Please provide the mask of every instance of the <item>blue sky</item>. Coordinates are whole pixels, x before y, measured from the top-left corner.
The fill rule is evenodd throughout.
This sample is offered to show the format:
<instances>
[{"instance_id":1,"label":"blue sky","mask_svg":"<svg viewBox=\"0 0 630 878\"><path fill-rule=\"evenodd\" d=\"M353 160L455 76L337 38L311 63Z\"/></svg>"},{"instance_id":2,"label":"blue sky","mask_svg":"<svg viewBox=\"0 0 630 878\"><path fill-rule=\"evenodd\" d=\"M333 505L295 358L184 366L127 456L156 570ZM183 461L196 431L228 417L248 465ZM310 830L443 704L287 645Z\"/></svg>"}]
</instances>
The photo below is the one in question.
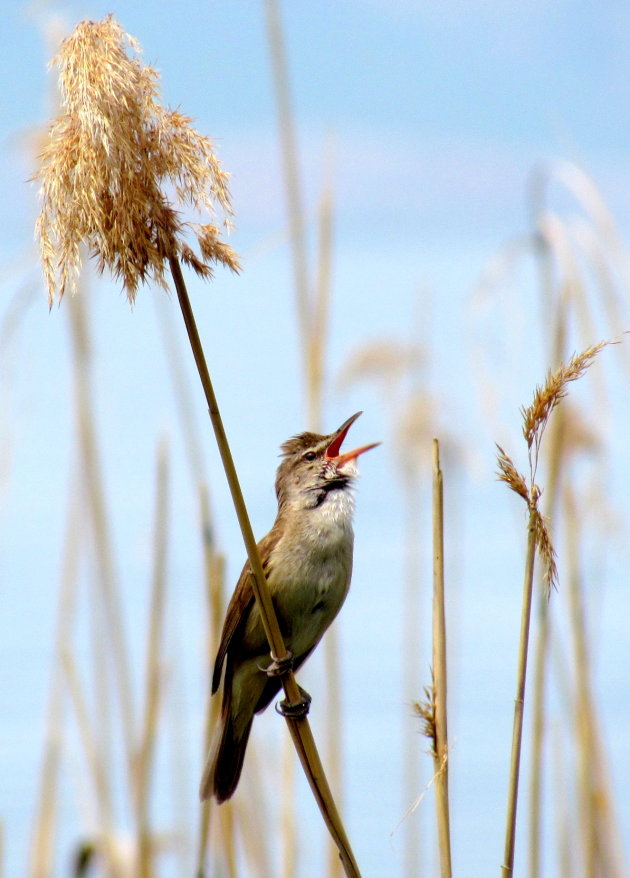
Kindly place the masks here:
<instances>
[{"instance_id":1,"label":"blue sky","mask_svg":"<svg viewBox=\"0 0 630 878\"><path fill-rule=\"evenodd\" d=\"M409 727L409 695L398 682L405 657L395 646L404 614L401 587L404 549L400 478L392 459L394 424L408 386L388 395L366 384L341 392L335 379L356 346L377 338L419 342L428 352L421 382L435 397L439 433L465 449L466 472L446 477L451 524L453 723L453 790L455 865L459 875L482 876L499 870L520 593L523 511L495 480L494 440L504 443L525 467L518 411L548 369L535 276L527 262L481 308L473 293L485 267L507 242L529 230L525 188L534 168L559 158L575 162L594 179L624 238L629 232L630 12L625 3L547 2L298 2L281 4L313 262L315 253L313 219L322 184L331 179L335 202L331 328L325 425L332 429L356 409L366 410L353 430L357 444L383 439L384 447L365 457L358 501L354 586L339 622L348 698L343 735L361 742L348 757L348 828L366 875L402 875L402 830L389 837L405 811L399 790L401 727ZM0 107L0 255L4 269L4 347L0 354L3 529L0 577L5 583L2 664L20 671L0 695L4 748L12 756L0 808L7 848L7 874L21 874L37 785L69 476L73 471L72 367L65 303L48 314L31 237L37 204L25 147L47 116L51 83L41 26L57 17L67 26L111 12L142 45L144 60L161 71L163 100L195 118L196 128L215 139L219 156L231 176L237 226L231 241L243 257L244 273L237 278L220 274L210 287L191 278L191 292L256 533L263 535L275 514L272 486L278 444L304 426L305 406L299 375L281 164L263 5L255 2L152 2L121 3L5 4ZM173 305L159 291L143 290L131 314L116 284L89 276L95 403L121 582L131 625L141 627L149 573L154 456L158 436L168 435L173 467L172 639L187 646L181 659L191 748L196 748L205 697L195 507L157 315L163 305L179 327ZM606 582L600 582L595 535L588 540L596 669L614 781L622 791L630 768L625 740L628 651L623 533L606 545ZM607 440L608 473L604 480L585 463L583 483L603 487L615 514L628 516L623 492L628 414L624 356L613 348L572 393ZM206 453L219 535L234 582L244 556L216 455L209 441ZM423 499L423 655L419 661L418 689L428 681L428 496ZM627 323L605 324L595 283L592 308L598 334L618 334ZM277 747L277 717L257 719L256 735ZM200 431L206 430L203 401L187 365ZM417 818L430 834L433 816L429 793ZM554 190L558 212L579 213L573 200ZM319 829L314 829L305 862L316 862ZM488 363L495 380L479 385L480 363ZM317 699L319 665L305 683ZM71 816L74 788L69 780L63 800ZM628 801L620 811L626 838L630 829ZM422 756L422 785L430 780L430 760ZM77 634L77 653L85 657L86 631ZM551 846L545 876L557 874ZM319 825L303 792L310 827ZM610 403L601 417L602 380ZM190 758L191 791L199 766ZM484 404L500 399L489 418ZM139 663L143 644L132 640ZM63 839L71 839L72 815Z\"/></svg>"},{"instance_id":2,"label":"blue sky","mask_svg":"<svg viewBox=\"0 0 630 878\"><path fill-rule=\"evenodd\" d=\"M578 160L612 189L605 195L613 199L625 173L624 150L627 125L627 13L622 4L610 3L603 12L593 4L569 2L528 4L481 2L464 3L341 3L322 7L303 2L286 8L284 16L293 92L307 181L317 180L329 135L333 140L335 179L340 191L340 208L356 228L374 210L388 219L406 214L398 235L424 233L460 222L510 232L519 220L517 199L532 163L557 155ZM182 106L218 139L222 157L230 163L241 231L251 230L250 211L276 209L281 220L282 199L264 198L278 173L274 109L262 7L255 3L178 5L156 2L148 21L141 4L127 3L115 13L130 33L143 32L144 58L162 73L165 101ZM41 122L46 113L45 52L32 16L15 3L8 12L10 31L16 35L2 61L11 90L3 99L3 130L6 135ZM243 174L235 159L247 162L254 140L259 159L271 169L256 186L248 185L242 197ZM86 10L70 5L65 12L67 22L88 14L98 18L111 9L104 3Z\"/></svg>"}]
</instances>

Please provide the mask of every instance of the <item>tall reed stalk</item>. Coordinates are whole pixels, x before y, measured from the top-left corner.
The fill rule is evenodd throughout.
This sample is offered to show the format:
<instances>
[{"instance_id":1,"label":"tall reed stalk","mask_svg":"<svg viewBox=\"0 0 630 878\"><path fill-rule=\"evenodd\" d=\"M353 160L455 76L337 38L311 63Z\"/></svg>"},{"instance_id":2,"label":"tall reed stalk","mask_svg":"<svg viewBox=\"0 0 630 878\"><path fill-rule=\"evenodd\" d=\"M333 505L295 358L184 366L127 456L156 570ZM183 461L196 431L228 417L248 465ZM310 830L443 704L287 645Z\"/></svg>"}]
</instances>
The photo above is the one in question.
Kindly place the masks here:
<instances>
[{"instance_id":1,"label":"tall reed stalk","mask_svg":"<svg viewBox=\"0 0 630 878\"><path fill-rule=\"evenodd\" d=\"M443 483L438 440L434 438L433 447L433 636L433 695L435 706L435 740L434 749L436 805L441 878L452 878L448 776L449 772L449 762L447 720L447 653L444 570L444 516Z\"/></svg>"},{"instance_id":2,"label":"tall reed stalk","mask_svg":"<svg viewBox=\"0 0 630 878\"><path fill-rule=\"evenodd\" d=\"M130 783L134 777L133 758L135 738L134 700L123 611L115 565L95 422L91 367L91 344L86 305L82 297L75 297L69 309L71 337L75 367L74 375L75 383L77 429L83 486L86 491L97 559L97 591L94 612L101 606L104 620L103 630L111 648L106 648L100 629L93 639L96 667L94 678L96 688L104 686L106 677L104 669L111 665L113 669L115 692L120 706L124 744ZM108 695L106 690L101 688L98 704L102 711L99 727L102 747L106 747L107 737L104 733L111 722L106 709Z\"/></svg>"},{"instance_id":3,"label":"tall reed stalk","mask_svg":"<svg viewBox=\"0 0 630 878\"><path fill-rule=\"evenodd\" d=\"M37 225L50 302L72 287L81 263L79 244L85 240L101 264L122 279L131 302L140 284L151 278L160 285L167 285L166 268L168 264L203 389L213 429L252 571L252 586L273 658L281 661L288 656L276 617L213 388L181 268L181 260L207 279L218 262L237 272L239 262L230 247L221 240L218 227L211 224L193 227L201 255L197 256L184 238L186 228L161 189L165 181L173 181L179 201L214 211L217 204L229 215L231 211L227 182L209 142L189 126L189 121L178 112L166 111L157 101L157 76L154 70L131 60L126 48L139 49L110 16L100 22L82 22L62 45L58 58L63 105L67 110L52 124L40 169L42 209ZM307 718L287 719L287 725L320 810L339 851L347 876L360 874L324 774ZM281 680L289 703L300 702L299 688L291 671Z\"/></svg>"},{"instance_id":4,"label":"tall reed stalk","mask_svg":"<svg viewBox=\"0 0 630 878\"><path fill-rule=\"evenodd\" d=\"M400 642L405 644L402 685L405 697L411 701L414 711L426 720L426 736L433 738L434 728L431 687L424 690L429 702L417 702L413 697L419 687L419 668L422 621L420 561L423 529L421 520L419 499L422 493L424 480L431 467L430 449L436 428L435 410L424 381L420 381L419 366L424 363L425 354L419 343L384 338L361 344L350 356L342 371L339 383L343 389L361 381L372 381L382 392L392 410L390 419L397 426L391 444L397 452L404 502L404 534L405 556L404 610ZM401 728L402 776L401 788L403 807L409 815L416 810L414 804L409 810L409 802L418 801L421 774L416 730L405 725ZM403 875L414 878L422 868L422 855L429 846L425 845L420 820L422 814L416 814L413 820L406 821L404 836ZM411 378L411 392L404 393L404 385Z\"/></svg>"},{"instance_id":5,"label":"tall reed stalk","mask_svg":"<svg viewBox=\"0 0 630 878\"><path fill-rule=\"evenodd\" d=\"M76 492L71 490L65 533L61 577L55 626L53 668L50 686L43 760L29 859L28 878L48 878L54 874L55 830L58 811L59 789L59 774L65 739L64 708L67 698L63 668L63 655L71 638L76 616L76 587L79 541L80 516L76 501Z\"/></svg>"},{"instance_id":6,"label":"tall reed stalk","mask_svg":"<svg viewBox=\"0 0 630 878\"><path fill-rule=\"evenodd\" d=\"M567 598L571 623L573 665L575 669L574 722L579 764L578 783L580 835L585 878L597 878L601 875L611 878L624 878L625 873L610 781L607 774L604 750L598 720L598 713L592 679L592 665L588 641L581 566L582 547L586 537L584 525L580 523L579 503L574 486L567 484L564 501L568 564L568 581Z\"/></svg>"},{"instance_id":7,"label":"tall reed stalk","mask_svg":"<svg viewBox=\"0 0 630 878\"><path fill-rule=\"evenodd\" d=\"M437 838L441 878L452 878L449 795L449 758L447 722L447 650L444 565L444 517L443 478L440 464L439 441L433 438L432 445L432 548L433 570L432 631L432 680L430 685L424 687L425 699L413 703L415 712L422 722L421 730L424 737L430 739L434 770L432 782L435 794L437 825ZM405 865L408 869L409 857Z\"/></svg>"},{"instance_id":8,"label":"tall reed stalk","mask_svg":"<svg viewBox=\"0 0 630 878\"><path fill-rule=\"evenodd\" d=\"M280 630L242 494L205 359L180 267L176 258L171 256L170 263L177 294L197 367L208 405L210 417L254 578L252 587L261 612L261 617L273 658L281 662L287 657L287 651ZM287 724L295 747L325 822L336 844L347 875L358 875L359 871L338 813L306 717L298 719L287 717ZM291 671L281 680L289 704L296 704L301 702L300 690Z\"/></svg>"},{"instance_id":9,"label":"tall reed stalk","mask_svg":"<svg viewBox=\"0 0 630 878\"><path fill-rule=\"evenodd\" d=\"M532 404L522 409L523 421L523 433L528 447L529 469L529 481L519 473L503 449L498 449L499 478L526 502L528 509L527 540L518 657L517 676L512 743L508 789L504 854L501 870L502 878L508 878L513 874L516 834L516 826L525 694L535 557L537 550L543 558L548 595L557 578L555 553L546 522L539 509L540 489L536 483L536 477L542 440L550 415L567 393L567 384L580 378L602 348L608 343L604 342L587 349L553 372L548 373L545 385L536 388Z\"/></svg>"},{"instance_id":10,"label":"tall reed stalk","mask_svg":"<svg viewBox=\"0 0 630 878\"><path fill-rule=\"evenodd\" d=\"M523 724L525 691L533 587L534 563L537 544L537 521L539 514L536 503L538 498L536 493L534 501L529 507L529 515L527 529L527 542L523 591L521 622L518 653L517 678L510 769L508 785L508 798L504 855L502 870L502 878L507 878L513 874L516 828L517 805Z\"/></svg>"},{"instance_id":11,"label":"tall reed stalk","mask_svg":"<svg viewBox=\"0 0 630 878\"><path fill-rule=\"evenodd\" d=\"M532 249L538 274L541 312L552 317L544 321L544 342L551 364L560 364L566 356L570 329L574 323L581 338L592 338L595 333L596 312L603 303L603 312L611 333L623 323L611 280L617 263L623 258L613 220L594 185L581 170L566 161L543 168L537 168L531 177L528 193L532 231ZM542 591L538 598L537 629L534 663L532 736L528 853L530 878L538 878L542 874L543 780L545 775L544 748L546 725L548 675L552 619L549 604ZM545 496L545 514L553 520L560 518L575 520L566 506L568 467L575 441L575 417L569 421L561 409L552 423L545 450L545 469L547 473ZM559 185L575 202L576 209L565 217L553 208L549 191L553 184ZM600 407L607 394L597 393ZM594 285L593 294L588 291Z\"/></svg>"},{"instance_id":12,"label":"tall reed stalk","mask_svg":"<svg viewBox=\"0 0 630 878\"><path fill-rule=\"evenodd\" d=\"M141 734L136 761L136 828L137 836L136 849L138 861L137 873L139 878L150 878L154 873L154 848L149 806L151 790L151 781L155 766L155 751L161 703L163 699L163 669L161 663L165 617L168 528L169 484L167 448L163 443L158 450L156 481L157 486L154 528L154 558L150 599L148 633L145 664L145 697L144 714L141 724Z\"/></svg>"}]
</instances>

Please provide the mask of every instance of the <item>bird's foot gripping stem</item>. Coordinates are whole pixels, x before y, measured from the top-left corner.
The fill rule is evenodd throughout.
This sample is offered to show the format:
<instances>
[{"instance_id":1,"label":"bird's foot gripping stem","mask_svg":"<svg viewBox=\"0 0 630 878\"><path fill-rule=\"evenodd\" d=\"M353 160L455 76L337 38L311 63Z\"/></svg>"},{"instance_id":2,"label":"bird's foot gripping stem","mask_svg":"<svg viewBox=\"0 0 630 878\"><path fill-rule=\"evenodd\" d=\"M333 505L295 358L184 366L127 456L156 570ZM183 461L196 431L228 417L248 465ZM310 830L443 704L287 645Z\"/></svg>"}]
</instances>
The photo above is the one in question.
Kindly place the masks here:
<instances>
[{"instance_id":1,"label":"bird's foot gripping stem","mask_svg":"<svg viewBox=\"0 0 630 878\"><path fill-rule=\"evenodd\" d=\"M261 671L272 677L283 677L293 669L293 665L294 657L292 652L287 649L285 656L278 658L271 653L272 662L266 667L258 666Z\"/></svg>"},{"instance_id":2,"label":"bird's foot gripping stem","mask_svg":"<svg viewBox=\"0 0 630 878\"><path fill-rule=\"evenodd\" d=\"M286 718L298 719L307 715L309 710L312 699L309 693L298 686L300 697L297 702L289 702L286 698L276 704L275 708L278 713ZM278 658L271 653L272 662L266 667L259 666L259 669L272 677L285 677L293 668L294 655L288 649L286 653L282 658Z\"/></svg>"},{"instance_id":3,"label":"bird's foot gripping stem","mask_svg":"<svg viewBox=\"0 0 630 878\"><path fill-rule=\"evenodd\" d=\"M300 694L300 700L295 703L289 703L286 698L275 705L276 712L286 718L298 719L304 717L308 714L312 699L309 693L301 687L298 686Z\"/></svg>"}]
</instances>

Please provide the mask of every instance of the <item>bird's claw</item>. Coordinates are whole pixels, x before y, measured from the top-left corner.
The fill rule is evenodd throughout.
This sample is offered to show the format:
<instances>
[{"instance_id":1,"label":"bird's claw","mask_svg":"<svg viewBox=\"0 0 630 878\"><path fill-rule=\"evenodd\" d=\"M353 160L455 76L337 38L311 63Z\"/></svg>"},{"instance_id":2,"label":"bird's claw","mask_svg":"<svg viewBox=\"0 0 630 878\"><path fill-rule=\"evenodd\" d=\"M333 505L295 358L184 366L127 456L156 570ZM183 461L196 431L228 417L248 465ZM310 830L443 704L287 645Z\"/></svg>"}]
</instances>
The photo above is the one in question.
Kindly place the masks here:
<instances>
[{"instance_id":1,"label":"bird's claw","mask_svg":"<svg viewBox=\"0 0 630 878\"><path fill-rule=\"evenodd\" d=\"M268 666L264 667L258 665L259 669L268 675L273 677L276 676L282 677L292 670L294 657L292 652L288 650L283 658L278 658L271 654L272 661Z\"/></svg>"},{"instance_id":2,"label":"bird's claw","mask_svg":"<svg viewBox=\"0 0 630 878\"><path fill-rule=\"evenodd\" d=\"M285 717L296 719L306 716L308 714L312 698L308 692L298 686L300 696L300 700L294 703L290 703L286 698L275 705L276 712ZM272 677L282 677L289 673L293 668L294 655L291 651L287 649L285 657L279 658L271 654L272 661L267 667L258 666L261 671Z\"/></svg>"},{"instance_id":3,"label":"bird's claw","mask_svg":"<svg viewBox=\"0 0 630 878\"><path fill-rule=\"evenodd\" d=\"M279 702L275 706L276 712L286 718L298 719L304 717L308 714L312 699L309 693L301 687L298 687L300 692L301 699L295 703L290 703L285 699Z\"/></svg>"}]
</instances>

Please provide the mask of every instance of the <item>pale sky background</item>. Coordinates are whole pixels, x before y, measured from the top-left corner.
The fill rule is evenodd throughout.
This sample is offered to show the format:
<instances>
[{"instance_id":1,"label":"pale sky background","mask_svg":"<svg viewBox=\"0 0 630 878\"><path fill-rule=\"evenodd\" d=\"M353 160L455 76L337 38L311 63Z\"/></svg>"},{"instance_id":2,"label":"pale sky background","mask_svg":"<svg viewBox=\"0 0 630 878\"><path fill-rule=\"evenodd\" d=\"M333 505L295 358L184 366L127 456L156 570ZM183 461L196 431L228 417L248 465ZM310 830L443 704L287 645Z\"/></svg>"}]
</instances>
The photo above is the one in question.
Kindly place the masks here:
<instances>
[{"instance_id":1,"label":"pale sky background","mask_svg":"<svg viewBox=\"0 0 630 878\"><path fill-rule=\"evenodd\" d=\"M335 202L332 305L325 420L327 431L361 408L350 443L384 442L361 463L353 588L339 621L345 696L343 734L347 757L343 812L364 876L402 876L404 830L397 828L409 804L400 791L402 729L414 729L409 704L430 680L430 481L421 484L421 656L409 656L401 640L404 557L403 491L395 457L395 425L409 392L418 385L435 399L436 434L459 448L459 463L445 469L450 627L453 845L455 874L469 878L498 874L501 864L523 558L524 509L495 478L495 440L527 467L518 413L549 366L535 275L527 259L489 299L474 298L479 279L504 245L531 230L525 189L535 168L560 160L576 163L595 182L625 241L630 231L630 10L626 3L466 0L462 2L302 2L281 4L311 242L317 201L324 181L332 181ZM28 147L49 113L52 80L43 30L58 17L64 27L112 12L161 73L163 101L194 117L197 129L213 138L232 183L236 228L230 241L242 255L244 271L238 279L220 271L211 286L190 278L190 291L255 531L262 537L274 519L273 481L278 444L306 426L295 326L280 149L262 2L162 2L31 4L4 2L0 110L0 251L3 285L0 361L0 659L4 672L0 695L0 806L7 876L24 874L40 771L68 490L74 464L72 364L65 302L48 313L32 237L37 204ZM116 284L89 276L96 415L127 627L139 681L142 666L157 442L166 436L171 452L172 490L168 641L180 690L185 814L194 827L205 692L202 591L196 508L157 316L164 306L184 344L176 304L154 289L141 290L133 312ZM630 833L628 519L628 358L620 346L606 351L572 394L605 444L603 477L585 462L578 487L594 484L606 499L606 513L583 541L596 688L622 836ZM366 383L341 391L337 378L353 351L376 338L423 345L427 362L394 391ZM244 553L188 352L183 348L199 424L208 434L206 461L218 538L228 557L228 584L236 581ZM89 811L76 806L88 786L72 717L61 794L63 820L56 875L65 875L70 848L89 826ZM570 336L569 351L628 329L624 256L618 259L614 280L622 299L618 319L605 322L593 273L588 273L595 337ZM300 776L300 812L308 826L300 876L320 875L320 819ZM431 790L414 815L426 842L422 874L435 874ZM167 829L173 814L167 769L155 781L157 823ZM554 838L561 815L545 810L545 876L558 875ZM253 736L277 752L280 722L272 711L255 723ZM314 726L325 681L317 658L301 678L314 697ZM84 622L73 645L80 667L89 675L89 632ZM561 216L581 213L559 185L551 196ZM420 793L432 776L425 743L419 736ZM408 660L418 664L416 689L404 691L400 671ZM548 787L573 759L570 749L546 771ZM555 702L550 727L562 749L563 707ZM560 554L560 587L551 600L564 608L566 562ZM518 836L518 872L525 865L525 820ZM565 631L561 643L570 663L570 643ZM479 382L488 367L492 382Z\"/></svg>"}]
</instances>

